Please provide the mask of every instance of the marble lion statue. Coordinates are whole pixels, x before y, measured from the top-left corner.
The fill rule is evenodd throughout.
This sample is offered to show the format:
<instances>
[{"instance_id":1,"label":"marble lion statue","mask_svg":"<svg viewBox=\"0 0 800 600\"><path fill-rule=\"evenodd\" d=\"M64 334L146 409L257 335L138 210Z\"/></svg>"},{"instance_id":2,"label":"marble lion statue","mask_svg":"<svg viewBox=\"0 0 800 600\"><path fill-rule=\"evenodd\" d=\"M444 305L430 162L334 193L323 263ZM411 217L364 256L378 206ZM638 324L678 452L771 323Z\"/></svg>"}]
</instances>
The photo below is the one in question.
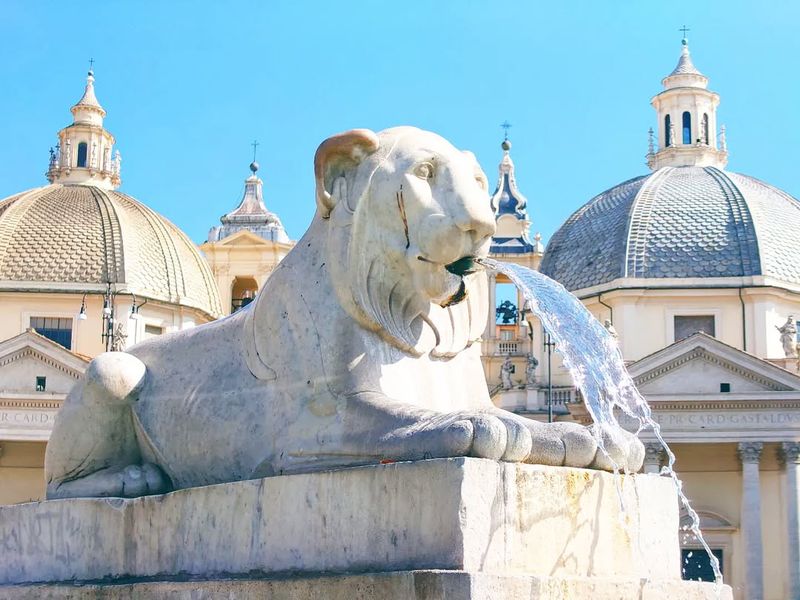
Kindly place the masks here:
<instances>
[{"instance_id":1,"label":"marble lion statue","mask_svg":"<svg viewBox=\"0 0 800 600\"><path fill-rule=\"evenodd\" d=\"M253 303L231 316L196 328L148 340L125 351L98 355L71 392L57 418L46 456L47 497L139 496L201 485L391 461L467 456L514 462L608 469L615 463L636 472L642 464L645 449L633 434L602 432L607 453L599 452L595 434L576 423L538 423L495 407L489 398L479 352L488 313L487 277L472 261L487 254L495 225L487 194L487 180L472 153L460 151L436 134L401 126L376 133L361 128L333 136L322 143L315 154L316 213L307 232L271 275Z\"/></svg>"}]
</instances>

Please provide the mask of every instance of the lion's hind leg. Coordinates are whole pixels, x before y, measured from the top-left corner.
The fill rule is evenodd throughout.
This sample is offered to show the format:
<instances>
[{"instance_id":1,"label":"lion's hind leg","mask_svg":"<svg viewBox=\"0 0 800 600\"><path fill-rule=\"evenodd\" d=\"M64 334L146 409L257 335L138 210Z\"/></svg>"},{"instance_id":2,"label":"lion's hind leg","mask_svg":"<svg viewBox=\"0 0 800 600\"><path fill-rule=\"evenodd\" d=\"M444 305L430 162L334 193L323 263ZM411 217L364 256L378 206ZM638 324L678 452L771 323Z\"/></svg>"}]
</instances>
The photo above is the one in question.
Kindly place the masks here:
<instances>
[{"instance_id":1,"label":"lion's hind leg","mask_svg":"<svg viewBox=\"0 0 800 600\"><path fill-rule=\"evenodd\" d=\"M146 369L144 364L132 355L120 352L100 354L89 365L83 379L70 393L58 416L46 453L47 498L118 496L131 497L168 491L172 484L157 465L141 464L142 459L134 428L131 406L145 382Z\"/></svg>"}]
</instances>

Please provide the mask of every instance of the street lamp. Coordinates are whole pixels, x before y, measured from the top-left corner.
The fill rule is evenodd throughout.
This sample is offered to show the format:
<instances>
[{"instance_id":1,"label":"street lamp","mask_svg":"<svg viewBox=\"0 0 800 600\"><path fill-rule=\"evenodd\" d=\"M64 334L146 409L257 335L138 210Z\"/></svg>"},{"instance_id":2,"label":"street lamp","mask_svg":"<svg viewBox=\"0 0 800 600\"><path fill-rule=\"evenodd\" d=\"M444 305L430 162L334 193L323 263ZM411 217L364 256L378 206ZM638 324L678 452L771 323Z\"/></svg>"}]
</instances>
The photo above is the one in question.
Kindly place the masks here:
<instances>
[{"instance_id":1,"label":"street lamp","mask_svg":"<svg viewBox=\"0 0 800 600\"><path fill-rule=\"evenodd\" d=\"M552 387L552 373L551 369L552 365L552 351L556 344L552 339L549 333L544 329L544 345L547 350L547 362L548 368L547 372L548 390L547 400L548 416L548 422L553 423Z\"/></svg>"},{"instance_id":2,"label":"street lamp","mask_svg":"<svg viewBox=\"0 0 800 600\"><path fill-rule=\"evenodd\" d=\"M127 293L122 290L112 290L112 282L106 282L106 289L103 295L101 338L105 345L105 351L113 351L121 349L121 345L128 336L122 332L120 325L116 321L116 305L115 301L118 294ZM130 319L136 320L140 319L139 310L147 301L138 303L135 295L131 293L132 299L132 303L128 315ZM87 320L86 301L87 293L84 293L77 319L82 320Z\"/></svg>"}]
</instances>

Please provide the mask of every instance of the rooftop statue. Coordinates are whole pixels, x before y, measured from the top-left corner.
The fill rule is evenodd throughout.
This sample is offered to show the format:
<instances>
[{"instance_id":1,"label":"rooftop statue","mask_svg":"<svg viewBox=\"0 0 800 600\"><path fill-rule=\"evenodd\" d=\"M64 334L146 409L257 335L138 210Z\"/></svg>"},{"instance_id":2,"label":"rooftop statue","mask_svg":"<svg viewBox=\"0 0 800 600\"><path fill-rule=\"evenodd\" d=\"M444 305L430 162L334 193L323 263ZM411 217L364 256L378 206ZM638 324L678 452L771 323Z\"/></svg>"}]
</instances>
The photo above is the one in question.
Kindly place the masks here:
<instances>
[{"instance_id":1,"label":"rooftop statue","mask_svg":"<svg viewBox=\"0 0 800 600\"><path fill-rule=\"evenodd\" d=\"M506 461L609 469L611 464L588 429L573 423L542 424L494 407L489 397L477 345L488 313L487 277L472 260L487 256L495 221L488 201L486 177L471 153L459 151L438 135L408 127L380 131L354 130L328 138L316 151L315 166L317 211L307 232L271 275L254 302L226 319L141 343L124 352L110 352L96 357L58 415L46 455L47 498L91 496L137 496L208 484L382 462L466 455ZM633 435L604 433L604 444L612 460L635 471L641 466L645 450Z\"/></svg>"}]
</instances>

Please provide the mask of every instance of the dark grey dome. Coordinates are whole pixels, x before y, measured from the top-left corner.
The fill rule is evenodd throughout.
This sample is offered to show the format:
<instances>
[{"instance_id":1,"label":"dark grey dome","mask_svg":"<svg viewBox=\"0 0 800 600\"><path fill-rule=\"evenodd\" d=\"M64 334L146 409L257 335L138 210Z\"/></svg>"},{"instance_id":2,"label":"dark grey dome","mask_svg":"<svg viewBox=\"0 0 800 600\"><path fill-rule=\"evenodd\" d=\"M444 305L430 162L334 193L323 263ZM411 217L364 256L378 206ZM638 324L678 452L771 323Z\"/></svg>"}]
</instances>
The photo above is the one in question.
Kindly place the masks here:
<instances>
[{"instance_id":1,"label":"dark grey dome","mask_svg":"<svg viewBox=\"0 0 800 600\"><path fill-rule=\"evenodd\" d=\"M631 179L596 196L572 215L553 236L546 248L541 267L543 273L562 283L570 291L605 284L620 278L704 278L765 276L800 285L800 203L787 193L751 177L710 167L664 167L649 175Z\"/></svg>"}]
</instances>

